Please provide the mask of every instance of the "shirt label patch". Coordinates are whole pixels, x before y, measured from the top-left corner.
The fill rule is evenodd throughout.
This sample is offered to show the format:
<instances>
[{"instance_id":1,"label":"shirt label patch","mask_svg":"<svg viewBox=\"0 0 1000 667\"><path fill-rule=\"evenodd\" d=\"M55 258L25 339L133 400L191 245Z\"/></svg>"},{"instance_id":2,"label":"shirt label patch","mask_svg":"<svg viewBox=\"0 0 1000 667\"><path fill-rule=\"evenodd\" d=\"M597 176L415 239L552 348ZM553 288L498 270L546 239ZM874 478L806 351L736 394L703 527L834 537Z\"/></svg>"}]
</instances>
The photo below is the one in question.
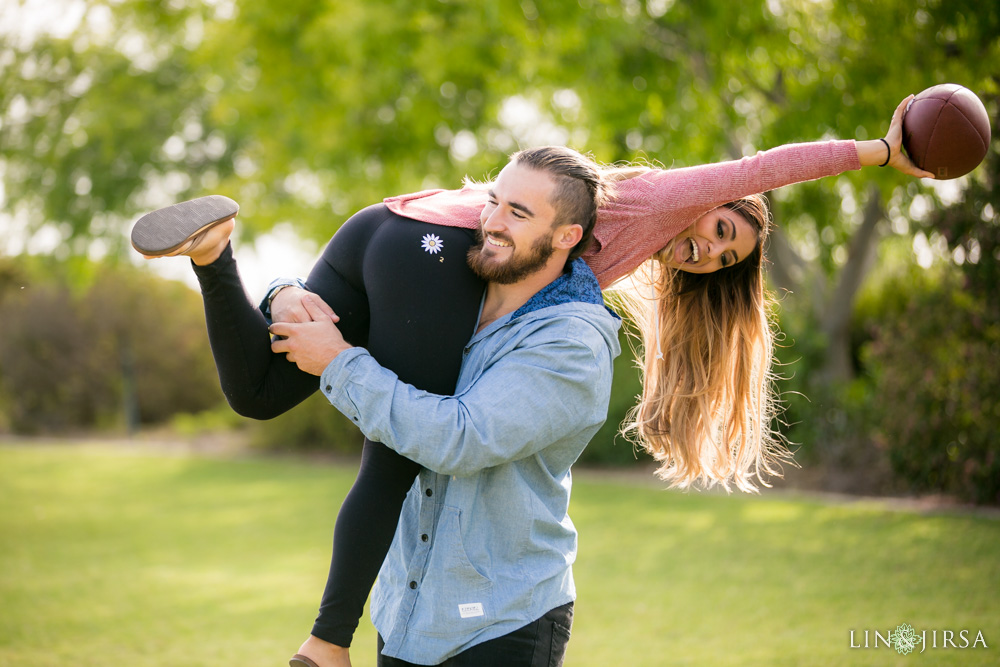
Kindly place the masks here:
<instances>
[{"instance_id":1,"label":"shirt label patch","mask_svg":"<svg viewBox=\"0 0 1000 667\"><path fill-rule=\"evenodd\" d=\"M471 618L484 616L484 609L482 603L468 603L464 604L460 604L458 607L461 618Z\"/></svg>"}]
</instances>

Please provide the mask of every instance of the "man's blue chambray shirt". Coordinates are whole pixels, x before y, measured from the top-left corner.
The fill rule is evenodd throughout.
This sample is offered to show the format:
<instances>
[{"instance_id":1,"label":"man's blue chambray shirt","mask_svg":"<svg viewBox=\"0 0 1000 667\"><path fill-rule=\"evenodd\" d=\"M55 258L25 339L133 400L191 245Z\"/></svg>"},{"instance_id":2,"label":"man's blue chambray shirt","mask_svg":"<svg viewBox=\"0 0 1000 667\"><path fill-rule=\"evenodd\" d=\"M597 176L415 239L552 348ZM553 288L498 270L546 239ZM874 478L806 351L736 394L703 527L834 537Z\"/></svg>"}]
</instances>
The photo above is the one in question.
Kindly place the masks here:
<instances>
[{"instance_id":1,"label":"man's blue chambray shirt","mask_svg":"<svg viewBox=\"0 0 1000 667\"><path fill-rule=\"evenodd\" d=\"M342 352L322 373L320 387L331 403L359 425L364 434L424 466L405 502L393 542L372 594L372 620L385 641L384 654L418 664L437 664L474 645L509 633L576 598L571 566L576 556L577 534L568 512L572 465L606 418L612 377L612 360L621 352L616 334L621 320L604 307L597 280L583 260L575 260L567 271L515 312L501 318L474 335L467 345L455 396L442 396L424 392L401 382L360 347Z\"/></svg>"}]
</instances>

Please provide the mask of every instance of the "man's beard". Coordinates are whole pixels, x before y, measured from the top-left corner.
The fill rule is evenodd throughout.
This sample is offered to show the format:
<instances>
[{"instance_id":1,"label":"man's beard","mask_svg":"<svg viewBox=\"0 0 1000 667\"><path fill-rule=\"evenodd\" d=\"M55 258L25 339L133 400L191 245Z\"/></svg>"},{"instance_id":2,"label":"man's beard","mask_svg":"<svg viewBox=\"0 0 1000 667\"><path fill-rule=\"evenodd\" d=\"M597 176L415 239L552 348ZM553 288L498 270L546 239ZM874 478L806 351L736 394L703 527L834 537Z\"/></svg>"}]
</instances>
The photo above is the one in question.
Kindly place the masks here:
<instances>
[{"instance_id":1,"label":"man's beard","mask_svg":"<svg viewBox=\"0 0 1000 667\"><path fill-rule=\"evenodd\" d=\"M468 265L476 275L486 281L505 285L516 283L542 268L555 251L552 244L554 230L547 235L536 240L528 250L526 256L517 256L516 249L506 261L498 262L483 252L485 241L482 229L476 229L477 243L469 248L467 259Z\"/></svg>"}]
</instances>

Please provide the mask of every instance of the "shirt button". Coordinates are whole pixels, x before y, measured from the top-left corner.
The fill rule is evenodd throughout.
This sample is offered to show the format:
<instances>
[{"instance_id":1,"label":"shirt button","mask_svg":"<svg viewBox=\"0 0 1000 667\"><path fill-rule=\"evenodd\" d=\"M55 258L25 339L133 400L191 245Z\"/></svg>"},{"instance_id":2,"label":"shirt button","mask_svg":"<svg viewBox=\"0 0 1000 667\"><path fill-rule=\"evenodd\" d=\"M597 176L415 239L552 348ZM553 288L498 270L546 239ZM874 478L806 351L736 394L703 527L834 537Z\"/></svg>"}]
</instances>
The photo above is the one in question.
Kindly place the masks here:
<instances>
[{"instance_id":1,"label":"shirt button","mask_svg":"<svg viewBox=\"0 0 1000 667\"><path fill-rule=\"evenodd\" d=\"M409 588L415 590L417 587L417 582L415 581L411 581L409 584Z\"/></svg>"},{"instance_id":2,"label":"shirt button","mask_svg":"<svg viewBox=\"0 0 1000 667\"><path fill-rule=\"evenodd\" d=\"M427 490L426 488L426 494L429 498L430 497L434 494L433 493L432 489L428 488Z\"/></svg>"},{"instance_id":3,"label":"shirt button","mask_svg":"<svg viewBox=\"0 0 1000 667\"><path fill-rule=\"evenodd\" d=\"M422 534L421 536L421 540L424 542L426 542L429 540L429 536L426 534Z\"/></svg>"},{"instance_id":4,"label":"shirt button","mask_svg":"<svg viewBox=\"0 0 1000 667\"><path fill-rule=\"evenodd\" d=\"M328 384L327 384L324 389L326 393L327 392L328 393L332 391L332 385Z\"/></svg>"}]
</instances>

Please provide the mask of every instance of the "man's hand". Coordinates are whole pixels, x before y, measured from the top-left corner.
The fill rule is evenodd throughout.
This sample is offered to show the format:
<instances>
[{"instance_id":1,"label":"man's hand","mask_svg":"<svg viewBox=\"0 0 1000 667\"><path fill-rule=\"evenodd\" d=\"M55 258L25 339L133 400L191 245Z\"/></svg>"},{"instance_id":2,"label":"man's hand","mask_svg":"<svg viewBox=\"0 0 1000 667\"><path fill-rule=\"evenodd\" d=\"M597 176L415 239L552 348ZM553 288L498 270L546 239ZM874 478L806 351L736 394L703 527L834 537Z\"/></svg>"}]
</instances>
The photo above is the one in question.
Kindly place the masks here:
<instances>
[{"instance_id":1,"label":"man's hand","mask_svg":"<svg viewBox=\"0 0 1000 667\"><path fill-rule=\"evenodd\" d=\"M276 322L309 322L314 320L310 316L304 303L306 297L312 295L313 301L326 316L335 322L339 321L333 310L322 299L308 291L295 286L289 286L283 288L275 295L270 304L271 321Z\"/></svg>"},{"instance_id":2,"label":"man's hand","mask_svg":"<svg viewBox=\"0 0 1000 667\"><path fill-rule=\"evenodd\" d=\"M324 310L320 304L326 306L317 296L306 293L300 302L306 316L311 319L301 322L275 322L269 329L272 334L284 337L272 343L272 351L276 353L286 353L288 359L294 363L302 370L318 377L338 354L352 346L346 343L335 323L339 318L327 306ZM296 288L288 288L284 292Z\"/></svg>"}]
</instances>

